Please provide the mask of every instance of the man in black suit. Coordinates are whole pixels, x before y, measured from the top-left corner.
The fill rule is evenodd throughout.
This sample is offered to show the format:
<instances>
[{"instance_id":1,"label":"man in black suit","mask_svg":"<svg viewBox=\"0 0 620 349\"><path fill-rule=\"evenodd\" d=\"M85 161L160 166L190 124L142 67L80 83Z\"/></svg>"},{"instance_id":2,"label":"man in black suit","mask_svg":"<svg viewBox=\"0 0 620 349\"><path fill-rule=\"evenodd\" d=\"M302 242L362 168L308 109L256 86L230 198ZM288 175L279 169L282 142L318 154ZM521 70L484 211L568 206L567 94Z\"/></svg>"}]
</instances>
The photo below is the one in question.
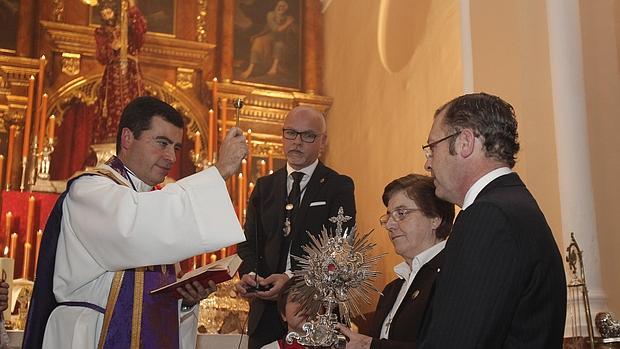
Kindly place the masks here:
<instances>
[{"instance_id":1,"label":"man in black suit","mask_svg":"<svg viewBox=\"0 0 620 349\"><path fill-rule=\"evenodd\" d=\"M251 300L248 324L249 348L258 348L282 337L286 329L277 310L276 301L282 287L292 275L297 262L290 256L299 256L303 254L302 246L310 242L308 232L316 236L324 226L333 231L336 227L328 218L338 216L338 211L341 206L345 215L351 218L342 225L342 229L351 228L355 223L354 185L352 179L340 174L325 166L317 159L327 142L325 121L321 113L310 107L300 106L290 111L284 122L282 139L288 166L259 179L249 201L245 225L246 242L238 245L238 253L244 262L239 271L242 278L236 288L241 295ZM270 288L265 291L250 290L258 285Z\"/></svg>"},{"instance_id":2,"label":"man in black suit","mask_svg":"<svg viewBox=\"0 0 620 349\"><path fill-rule=\"evenodd\" d=\"M418 348L502 348L553 349L562 347L566 307L566 282L561 256L550 229L535 200L516 173L512 172L519 146L517 139L517 124L513 108L499 97L478 93L458 97L444 105L436 112L427 145L423 146L427 160L425 166L434 178L437 196L462 208L455 222L451 236L446 245L443 263L418 341Z\"/></svg>"}]
</instances>

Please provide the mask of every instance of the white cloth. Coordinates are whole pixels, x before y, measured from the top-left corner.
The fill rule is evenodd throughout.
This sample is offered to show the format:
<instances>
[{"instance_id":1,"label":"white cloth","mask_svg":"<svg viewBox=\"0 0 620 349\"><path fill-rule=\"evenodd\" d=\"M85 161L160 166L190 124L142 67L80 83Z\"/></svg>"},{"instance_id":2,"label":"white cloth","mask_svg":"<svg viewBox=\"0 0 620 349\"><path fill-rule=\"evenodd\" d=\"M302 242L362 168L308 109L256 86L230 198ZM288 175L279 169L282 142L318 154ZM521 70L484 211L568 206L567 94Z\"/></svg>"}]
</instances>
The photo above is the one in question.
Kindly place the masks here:
<instances>
[{"instance_id":1,"label":"white cloth","mask_svg":"<svg viewBox=\"0 0 620 349\"><path fill-rule=\"evenodd\" d=\"M300 172L305 173L300 182L300 189L301 193L300 200L303 200L303 198L307 184L308 184L312 175L314 171L318 165L318 158L310 165L306 167L299 170L293 169L287 162L287 195L291 191L294 179L291 173L294 172Z\"/></svg>"},{"instance_id":2,"label":"white cloth","mask_svg":"<svg viewBox=\"0 0 620 349\"><path fill-rule=\"evenodd\" d=\"M293 183L293 177L291 173L296 171L305 173L300 182L300 189L301 193L300 198L300 203L303 198L307 184L308 184L312 175L318 164L318 158L312 164L304 168L297 170L293 169L290 164L287 163L287 195L291 191ZM289 246L286 269L284 273L291 279L294 275L291 269L291 261L290 250L291 246Z\"/></svg>"},{"instance_id":3,"label":"white cloth","mask_svg":"<svg viewBox=\"0 0 620 349\"><path fill-rule=\"evenodd\" d=\"M446 239L425 250L413 258L411 266L405 261L395 266L394 270L398 277L405 280L402 285L398 295L391 310L384 320L381 331L380 339L388 339L390 327L393 319L415 277L421 268L443 250L446 244Z\"/></svg>"},{"instance_id":4,"label":"white cloth","mask_svg":"<svg viewBox=\"0 0 620 349\"><path fill-rule=\"evenodd\" d=\"M54 273L54 291L57 301L85 301L105 308L114 272L143 266L172 264L189 257L241 242L245 239L228 194L224 181L217 170L213 167L168 185L161 190L153 191L136 177L130 175L134 186L143 192L133 191L131 184L127 187L114 183L111 179L101 176L83 176L73 183L63 205L63 212ZM61 306L53 311L47 323L43 344L43 348L97 348L104 315L89 308ZM193 313L181 313L180 336L181 348L195 348L198 306ZM109 166L103 167L116 173Z\"/></svg>"},{"instance_id":5,"label":"white cloth","mask_svg":"<svg viewBox=\"0 0 620 349\"><path fill-rule=\"evenodd\" d=\"M478 194L491 182L498 177L512 173L511 169L507 167L501 167L489 172L477 180L469 189L466 194L464 198L463 207L462 205L461 210L464 210L473 203Z\"/></svg>"},{"instance_id":6,"label":"white cloth","mask_svg":"<svg viewBox=\"0 0 620 349\"><path fill-rule=\"evenodd\" d=\"M280 345L279 345L278 341L274 341L261 347L261 349L280 349Z\"/></svg>"}]
</instances>

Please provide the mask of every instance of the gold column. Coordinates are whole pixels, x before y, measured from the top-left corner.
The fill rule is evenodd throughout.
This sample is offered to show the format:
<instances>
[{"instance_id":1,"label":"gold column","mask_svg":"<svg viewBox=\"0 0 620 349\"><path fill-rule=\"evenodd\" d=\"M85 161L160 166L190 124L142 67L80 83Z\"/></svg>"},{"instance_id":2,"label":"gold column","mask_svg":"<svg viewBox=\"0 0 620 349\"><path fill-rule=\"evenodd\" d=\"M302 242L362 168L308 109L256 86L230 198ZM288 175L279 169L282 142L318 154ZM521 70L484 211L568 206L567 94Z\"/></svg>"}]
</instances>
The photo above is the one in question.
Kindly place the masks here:
<instances>
[{"instance_id":1,"label":"gold column","mask_svg":"<svg viewBox=\"0 0 620 349\"><path fill-rule=\"evenodd\" d=\"M320 79L320 69L322 57L322 27L321 2L318 0L303 0L303 33L302 37L303 45L303 82L302 89L308 93L319 93L320 87L319 83Z\"/></svg>"},{"instance_id":2,"label":"gold column","mask_svg":"<svg viewBox=\"0 0 620 349\"><path fill-rule=\"evenodd\" d=\"M233 64L234 42L234 16L235 0L222 0L222 23L221 40L219 40L221 57L220 66L220 74L222 78L222 81L227 82L231 81L233 77Z\"/></svg>"},{"instance_id":3,"label":"gold column","mask_svg":"<svg viewBox=\"0 0 620 349\"><path fill-rule=\"evenodd\" d=\"M19 15L17 33L16 52L18 56L28 57L32 56L33 51L33 47L35 40L33 40L34 36L35 17L38 12L35 7L34 0L20 0Z\"/></svg>"}]
</instances>

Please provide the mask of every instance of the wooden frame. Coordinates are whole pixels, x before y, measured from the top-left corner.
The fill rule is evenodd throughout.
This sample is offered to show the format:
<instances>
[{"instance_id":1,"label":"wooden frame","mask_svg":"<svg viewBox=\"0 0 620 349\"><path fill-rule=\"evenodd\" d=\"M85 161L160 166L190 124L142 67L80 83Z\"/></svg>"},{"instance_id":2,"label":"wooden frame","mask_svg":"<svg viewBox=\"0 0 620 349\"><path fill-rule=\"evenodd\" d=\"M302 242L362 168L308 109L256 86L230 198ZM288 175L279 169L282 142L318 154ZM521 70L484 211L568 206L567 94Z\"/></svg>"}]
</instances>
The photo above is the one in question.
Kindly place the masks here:
<instances>
[{"instance_id":1,"label":"wooden frame","mask_svg":"<svg viewBox=\"0 0 620 349\"><path fill-rule=\"evenodd\" d=\"M140 10L147 21L147 31L154 34L171 37L175 37L177 24L176 23L176 16L177 0L136 0L136 5ZM89 25L93 26L97 26L101 25L100 16L96 13L97 7L91 7L89 13ZM117 4L117 8L120 8L120 0L116 0Z\"/></svg>"},{"instance_id":2,"label":"wooden frame","mask_svg":"<svg viewBox=\"0 0 620 349\"><path fill-rule=\"evenodd\" d=\"M19 0L5 0L0 2L0 53L15 53L17 46L17 38L20 2Z\"/></svg>"},{"instance_id":3,"label":"wooden frame","mask_svg":"<svg viewBox=\"0 0 620 349\"><path fill-rule=\"evenodd\" d=\"M276 87L286 90L300 90L302 86L301 64L303 7L301 0L263 0L250 3L236 0L234 19L234 37L233 78L237 83L265 87Z\"/></svg>"}]
</instances>

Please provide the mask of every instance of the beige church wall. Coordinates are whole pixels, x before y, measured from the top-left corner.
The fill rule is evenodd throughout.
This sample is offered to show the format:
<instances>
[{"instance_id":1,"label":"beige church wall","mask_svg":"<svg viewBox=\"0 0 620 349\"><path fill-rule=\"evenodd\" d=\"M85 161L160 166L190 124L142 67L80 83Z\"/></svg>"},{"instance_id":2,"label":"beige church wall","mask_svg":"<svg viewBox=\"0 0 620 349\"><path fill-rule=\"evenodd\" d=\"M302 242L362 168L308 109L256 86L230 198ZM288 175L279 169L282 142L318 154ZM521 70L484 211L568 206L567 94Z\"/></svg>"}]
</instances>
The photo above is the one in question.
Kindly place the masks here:
<instances>
[{"instance_id":1,"label":"beige church wall","mask_svg":"<svg viewBox=\"0 0 620 349\"><path fill-rule=\"evenodd\" d=\"M599 0L595 1L581 0L581 12L584 73L590 145L591 166L593 185L603 287L607 295L609 308L620 317L620 231L618 220L620 185L620 152L617 142L620 132L620 0Z\"/></svg>"},{"instance_id":2,"label":"beige church wall","mask_svg":"<svg viewBox=\"0 0 620 349\"><path fill-rule=\"evenodd\" d=\"M548 41L545 2L537 0L472 0L470 10L471 15L474 80L474 90L496 94L512 104L515 110L519 125L519 138L521 147L515 169L536 198L552 229L561 252L565 249L562 235L555 144L555 137L549 63Z\"/></svg>"},{"instance_id":3,"label":"beige church wall","mask_svg":"<svg viewBox=\"0 0 620 349\"><path fill-rule=\"evenodd\" d=\"M324 88L327 95L333 97L334 102L327 119L329 142L324 161L336 170L352 177L356 185L357 221L360 234L375 229L371 238L379 245L375 251L388 253L378 268L383 272L376 284L380 289L388 282L394 279L393 266L403 261L394 251L388 236L378 223L378 217L386 211L380 199L383 189L389 181L412 172L425 173L423 166L425 160L420 146L426 143L434 111L442 104L462 92L462 77L460 49L460 9L458 0L433 1L429 0L339 0L331 2L324 14L325 44ZM375 310L373 304L365 310Z\"/></svg>"}]
</instances>

